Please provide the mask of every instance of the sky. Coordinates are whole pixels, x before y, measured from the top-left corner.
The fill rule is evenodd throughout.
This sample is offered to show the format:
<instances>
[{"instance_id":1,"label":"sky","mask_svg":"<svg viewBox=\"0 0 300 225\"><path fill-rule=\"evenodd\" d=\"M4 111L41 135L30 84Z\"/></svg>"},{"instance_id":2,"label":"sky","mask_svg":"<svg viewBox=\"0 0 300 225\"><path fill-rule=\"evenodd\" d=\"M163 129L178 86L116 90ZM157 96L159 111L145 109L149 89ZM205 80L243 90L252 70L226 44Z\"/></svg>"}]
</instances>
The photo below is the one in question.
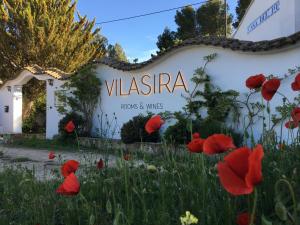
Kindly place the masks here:
<instances>
[{"instance_id":1,"label":"sky","mask_svg":"<svg viewBox=\"0 0 300 225\"><path fill-rule=\"evenodd\" d=\"M120 43L123 48L129 60L131 61L137 57L140 63L150 58L152 53L157 51L156 43L158 35L162 33L165 27L168 27L172 30L176 31L176 25L174 21L176 10L172 11L135 19L99 25L96 25L101 28L101 34L107 38L110 44ZM81 15L86 15L90 20L94 19L98 22L100 22L127 17L173 8L200 2L204 0L132 0L79 0L78 2L77 9ZM227 0L229 5L230 11L233 15L235 12L236 5L237 0Z\"/></svg>"}]
</instances>

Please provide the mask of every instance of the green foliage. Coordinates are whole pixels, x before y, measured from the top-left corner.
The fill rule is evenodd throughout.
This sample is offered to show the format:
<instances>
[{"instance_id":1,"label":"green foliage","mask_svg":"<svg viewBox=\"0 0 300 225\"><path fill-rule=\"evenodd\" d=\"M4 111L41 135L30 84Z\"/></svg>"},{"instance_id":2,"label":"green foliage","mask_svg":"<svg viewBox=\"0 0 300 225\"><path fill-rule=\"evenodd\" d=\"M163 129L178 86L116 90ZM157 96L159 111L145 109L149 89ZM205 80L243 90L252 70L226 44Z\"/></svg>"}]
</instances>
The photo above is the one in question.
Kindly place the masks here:
<instances>
[{"instance_id":1,"label":"green foliage","mask_svg":"<svg viewBox=\"0 0 300 225\"><path fill-rule=\"evenodd\" d=\"M204 119L196 119L192 120L184 114L180 113L175 113L175 117L177 121L174 125L168 127L164 133L164 137L167 143L178 144L187 144L191 139L191 134L190 123L192 126L192 133L199 132L202 138L206 138L211 135L221 133L226 134L233 137L234 142L237 146L241 146L242 135L230 128L226 127L223 123L216 120Z\"/></svg>"},{"instance_id":2,"label":"green foliage","mask_svg":"<svg viewBox=\"0 0 300 225\"><path fill-rule=\"evenodd\" d=\"M156 44L160 51L164 51L169 48L175 45L177 37L177 36L176 32L172 31L167 27L166 27L161 35L158 36L158 40Z\"/></svg>"},{"instance_id":3,"label":"green foliage","mask_svg":"<svg viewBox=\"0 0 300 225\"><path fill-rule=\"evenodd\" d=\"M60 113L67 113L70 108L73 112L82 116L84 123L82 128L85 135L90 135L93 123L93 118L96 107L99 102L99 98L101 90L101 82L96 76L96 72L94 66L90 65L84 67L79 71L77 75L72 76L62 87L67 91L61 93L58 97L62 103L66 104L68 107L61 106L57 108Z\"/></svg>"},{"instance_id":4,"label":"green foliage","mask_svg":"<svg viewBox=\"0 0 300 225\"><path fill-rule=\"evenodd\" d=\"M109 58L115 59L119 61L128 62L128 60L124 51L121 45L117 43L114 45L108 45L107 49L107 53Z\"/></svg>"},{"instance_id":5,"label":"green foliage","mask_svg":"<svg viewBox=\"0 0 300 225\"><path fill-rule=\"evenodd\" d=\"M237 121L238 120L239 112L238 110L239 108L236 100L239 95L239 93L233 90L224 91L214 86L211 82L210 76L206 72L206 68L208 64L214 60L217 56L216 53L208 56L204 57L205 63L204 67L201 67L195 70L195 72L191 80L194 84L194 88L188 92L188 96L185 96L187 103L185 110L191 115L201 118L201 110L206 109L207 111L207 120L214 120L224 122L230 113L231 112L235 116L234 120ZM201 85L204 86L203 90L200 89Z\"/></svg>"},{"instance_id":6,"label":"green foliage","mask_svg":"<svg viewBox=\"0 0 300 225\"><path fill-rule=\"evenodd\" d=\"M233 27L235 28L239 28L238 27L246 12L246 11L250 4L252 0L239 0L238 3L237 8L236 6L237 21L233 23Z\"/></svg>"},{"instance_id":7,"label":"green foliage","mask_svg":"<svg viewBox=\"0 0 300 225\"><path fill-rule=\"evenodd\" d=\"M33 107L31 109L29 116L24 119L22 126L22 131L25 133L45 133L46 123L46 96L43 92L36 96L35 95L35 99L33 103Z\"/></svg>"},{"instance_id":8,"label":"green foliage","mask_svg":"<svg viewBox=\"0 0 300 225\"><path fill-rule=\"evenodd\" d=\"M0 0L0 73L3 80L10 79L25 66L36 64L43 67L55 67L67 72L71 72L76 71L79 67L104 54L102 40L95 38L100 29L94 29L95 21L89 22L86 17L81 17L75 18L77 1L67 0Z\"/></svg>"},{"instance_id":9,"label":"green foliage","mask_svg":"<svg viewBox=\"0 0 300 225\"><path fill-rule=\"evenodd\" d=\"M148 120L152 117L152 114L149 114L145 116L143 115L139 115L134 117L122 126L121 131L121 139L124 143L128 144L138 142L159 142L160 138L159 131L154 132L150 136L145 130L145 125Z\"/></svg>"},{"instance_id":10,"label":"green foliage","mask_svg":"<svg viewBox=\"0 0 300 225\"><path fill-rule=\"evenodd\" d=\"M119 158L115 167L106 168L100 171L95 168L94 159L87 165L81 164L79 176L81 187L79 195L66 197L59 196L54 192L63 180L60 175L52 180L38 181L33 177L32 172L22 169L17 170L8 169L0 172L0 208L1 216L0 225L16 224L29 225L42 224L47 225L60 224L71 225L88 224L92 220L93 224L110 225L114 224L123 225L173 225L180 224L180 217L188 210L199 219L199 225L231 225L236 224L236 216L252 206L248 203L252 196L244 196L238 197L230 195L222 188L214 165L219 161L219 157L203 157L203 155L184 152L177 154L171 151L166 151L165 154L147 156L143 157L145 163L156 166L157 172L149 171L145 165L135 166L130 162L125 162ZM262 215L274 224L298 224L290 221L282 222L275 212L276 199L277 195L274 188L276 181L283 178L289 181L298 203L300 199L300 178L298 169L300 161L299 147L283 151L278 151L274 149L266 149L263 164L263 171L264 181L256 187L259 193L257 205L256 224L261 224L260 219ZM293 215L293 208L289 203L289 188L284 185L280 185L280 194L288 201L286 206L289 211L288 218ZM55 169L53 174L58 174L59 169ZM279 209L284 213L284 208Z\"/></svg>"},{"instance_id":11,"label":"green foliage","mask_svg":"<svg viewBox=\"0 0 300 225\"><path fill-rule=\"evenodd\" d=\"M196 13L193 7L189 6L188 6L179 11L177 11L175 17L175 21L178 26L177 31L177 35L179 39L183 40L197 36L198 32L197 25L198 25L196 19Z\"/></svg>"},{"instance_id":12,"label":"green foliage","mask_svg":"<svg viewBox=\"0 0 300 225\"><path fill-rule=\"evenodd\" d=\"M202 5L198 9L194 9L192 6L188 6L176 12L175 18L175 22L177 25L177 31L170 31L167 27L162 34L158 36L157 47L162 51L171 47L179 43L179 40L183 41L187 39L196 37L200 35L203 36L213 35L214 36L225 36L225 25L227 20L227 29L226 34L230 34L231 32L232 15L228 13L228 6L227 9L227 19L225 16L225 6L223 2L218 0L212 0Z\"/></svg>"},{"instance_id":13,"label":"green foliage","mask_svg":"<svg viewBox=\"0 0 300 225\"><path fill-rule=\"evenodd\" d=\"M84 125L84 120L81 116L74 112L72 112L67 114L60 120L59 125L59 129L60 139L65 141L69 140L71 141L77 138L77 136L86 136L89 134L85 132ZM76 133L74 132L70 133L66 132L65 127L68 122L70 121L72 120L76 128Z\"/></svg>"},{"instance_id":14,"label":"green foliage","mask_svg":"<svg viewBox=\"0 0 300 225\"><path fill-rule=\"evenodd\" d=\"M200 32L201 35L206 36L208 35L221 36L229 35L231 34L231 30L232 16L233 15L227 14L227 18L225 18L225 5L222 1L216 0L212 0L202 5L197 11L197 19L198 25ZM225 26L227 30L225 31Z\"/></svg>"}]
</instances>

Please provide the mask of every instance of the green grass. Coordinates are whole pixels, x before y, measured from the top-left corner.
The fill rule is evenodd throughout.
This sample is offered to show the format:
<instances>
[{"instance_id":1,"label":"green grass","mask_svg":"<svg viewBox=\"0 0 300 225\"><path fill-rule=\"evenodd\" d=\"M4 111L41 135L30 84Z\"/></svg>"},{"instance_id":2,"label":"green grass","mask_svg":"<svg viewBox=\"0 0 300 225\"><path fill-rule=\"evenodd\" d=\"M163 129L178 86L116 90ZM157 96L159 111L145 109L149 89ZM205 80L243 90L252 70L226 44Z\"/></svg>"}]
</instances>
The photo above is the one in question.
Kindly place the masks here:
<instances>
[{"instance_id":1,"label":"green grass","mask_svg":"<svg viewBox=\"0 0 300 225\"><path fill-rule=\"evenodd\" d=\"M120 160L116 168L109 168L99 171L95 169L93 165L84 168L84 175L80 177L81 189L80 194L74 197L67 197L59 196L54 192L63 179L43 182L35 180L30 171L17 171L8 169L0 173L0 225L14 224L31 225L39 224L44 225L56 225L60 224L69 225L85 224L96 225L173 225L180 224L179 217L189 210L198 218L201 225L234 225L237 214L248 210L251 206L252 196L232 197L220 185L215 166L222 156L208 157L203 155L175 154L168 151L163 154L150 157L148 155L144 158L148 164L154 165L159 169L155 172L147 170L147 166L133 167L131 162ZM259 192L256 224L260 224L260 219L263 214L269 219L278 222L275 224L289 224L280 222L274 211L275 201L274 186L277 180L284 178L291 183L299 203L300 197L300 149L285 151L273 151L266 148L263 163L264 182L257 187ZM284 203L290 204L288 192L284 197ZM283 186L284 194L287 189Z\"/></svg>"}]
</instances>

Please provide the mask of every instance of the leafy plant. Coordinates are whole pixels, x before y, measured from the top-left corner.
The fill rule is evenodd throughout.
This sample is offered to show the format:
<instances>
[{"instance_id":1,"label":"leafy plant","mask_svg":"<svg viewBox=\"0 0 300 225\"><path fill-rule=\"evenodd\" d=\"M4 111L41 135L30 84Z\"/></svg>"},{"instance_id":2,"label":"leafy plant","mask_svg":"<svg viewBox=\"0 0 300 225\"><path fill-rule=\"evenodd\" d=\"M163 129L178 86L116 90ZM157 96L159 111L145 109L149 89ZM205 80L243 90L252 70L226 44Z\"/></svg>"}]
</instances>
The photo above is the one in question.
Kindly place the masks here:
<instances>
[{"instance_id":1,"label":"leafy plant","mask_svg":"<svg viewBox=\"0 0 300 225\"><path fill-rule=\"evenodd\" d=\"M101 82L96 76L95 66L89 65L81 69L77 74L73 76L62 86L66 91L58 94L58 99L68 107L60 106L58 107L58 111L63 114L71 111L81 116L84 122L82 125L83 133L87 135L90 135L92 128L93 122L93 118L96 107L99 102L101 90Z\"/></svg>"},{"instance_id":2,"label":"leafy plant","mask_svg":"<svg viewBox=\"0 0 300 225\"><path fill-rule=\"evenodd\" d=\"M150 135L145 131L145 125L147 121L151 118L152 114L149 114L145 116L141 114L141 115L136 116L134 117L122 126L121 131L121 139L124 143L128 144L138 142L159 142L160 140L160 136L158 131L155 132Z\"/></svg>"}]
</instances>

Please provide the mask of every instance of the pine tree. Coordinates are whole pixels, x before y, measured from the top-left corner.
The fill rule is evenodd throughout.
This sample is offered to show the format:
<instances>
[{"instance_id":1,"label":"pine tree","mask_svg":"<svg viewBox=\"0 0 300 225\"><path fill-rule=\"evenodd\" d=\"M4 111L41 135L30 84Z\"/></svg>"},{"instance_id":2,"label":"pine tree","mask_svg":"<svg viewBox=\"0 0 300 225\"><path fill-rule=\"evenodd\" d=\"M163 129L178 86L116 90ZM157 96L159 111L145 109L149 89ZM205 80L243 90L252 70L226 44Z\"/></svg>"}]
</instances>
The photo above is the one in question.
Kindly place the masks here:
<instances>
[{"instance_id":1,"label":"pine tree","mask_svg":"<svg viewBox=\"0 0 300 225\"><path fill-rule=\"evenodd\" d=\"M114 59L125 62L128 62L128 60L124 51L121 45L117 43L114 45L108 45L107 49L107 53L108 57Z\"/></svg>"},{"instance_id":2,"label":"pine tree","mask_svg":"<svg viewBox=\"0 0 300 225\"><path fill-rule=\"evenodd\" d=\"M176 36L177 36L176 32L172 31L167 27L166 27L161 35L158 36L158 40L156 44L159 49L159 50L163 51L170 47L174 46L176 42Z\"/></svg>"},{"instance_id":3,"label":"pine tree","mask_svg":"<svg viewBox=\"0 0 300 225\"><path fill-rule=\"evenodd\" d=\"M250 4L252 0L239 0L238 3L238 4L236 8L237 18L237 20L234 24L233 22L233 27L237 28L238 27L246 12L246 11Z\"/></svg>"},{"instance_id":4,"label":"pine tree","mask_svg":"<svg viewBox=\"0 0 300 225\"><path fill-rule=\"evenodd\" d=\"M95 21L89 22L86 17L83 17L78 14L78 20L75 20L76 6L76 1L70 0L0 0L0 79L4 80L10 79L18 72L26 66L33 64L37 64L43 67L55 67L67 72L73 72L83 65L94 59L103 55L103 46L101 38L96 39L99 29L94 29Z\"/></svg>"}]
</instances>

